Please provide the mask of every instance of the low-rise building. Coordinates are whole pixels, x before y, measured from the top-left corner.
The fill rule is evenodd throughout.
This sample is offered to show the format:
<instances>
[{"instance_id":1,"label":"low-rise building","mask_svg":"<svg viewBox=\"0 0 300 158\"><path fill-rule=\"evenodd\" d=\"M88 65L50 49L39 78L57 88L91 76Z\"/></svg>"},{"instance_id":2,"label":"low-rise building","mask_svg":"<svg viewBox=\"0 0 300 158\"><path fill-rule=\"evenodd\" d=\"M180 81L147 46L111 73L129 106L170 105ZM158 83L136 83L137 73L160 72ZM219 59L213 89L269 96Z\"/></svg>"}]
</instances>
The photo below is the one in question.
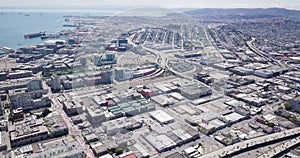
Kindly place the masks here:
<instances>
[{"instance_id":1,"label":"low-rise building","mask_svg":"<svg viewBox=\"0 0 300 158\"><path fill-rule=\"evenodd\" d=\"M11 72L8 74L8 78L10 79L14 79L23 78L34 76L33 75L32 71L24 70L18 70L20 71Z\"/></svg>"},{"instance_id":2,"label":"low-rise building","mask_svg":"<svg viewBox=\"0 0 300 158\"><path fill-rule=\"evenodd\" d=\"M229 114L227 114L220 117L220 121L221 120L227 123L228 124L233 124L238 122L246 118L246 117L235 112Z\"/></svg>"},{"instance_id":3,"label":"low-rise building","mask_svg":"<svg viewBox=\"0 0 300 158\"><path fill-rule=\"evenodd\" d=\"M147 99L139 99L137 100L129 101L122 103L120 103L116 105L109 106L108 109L114 116L115 117L117 117L128 116L128 117L137 115L143 113L155 110L155 104L146 100Z\"/></svg>"},{"instance_id":4,"label":"low-rise building","mask_svg":"<svg viewBox=\"0 0 300 158\"><path fill-rule=\"evenodd\" d=\"M212 90L209 88L203 86L193 85L190 85L182 87L180 89L182 96L184 96L186 98L193 100L206 96L207 96L212 94Z\"/></svg>"},{"instance_id":5,"label":"low-rise building","mask_svg":"<svg viewBox=\"0 0 300 158\"><path fill-rule=\"evenodd\" d=\"M177 144L171 139L167 136L163 134L159 135L150 134L146 134L142 136L144 137L144 139L160 153L166 151L167 151L176 147Z\"/></svg>"},{"instance_id":6,"label":"low-rise building","mask_svg":"<svg viewBox=\"0 0 300 158\"><path fill-rule=\"evenodd\" d=\"M9 98L13 109L22 108L23 110L38 109L36 108L46 107L51 105L51 101L47 95L46 96L47 90L41 90L29 91L25 88L21 89L19 89L9 90Z\"/></svg>"},{"instance_id":7,"label":"low-rise building","mask_svg":"<svg viewBox=\"0 0 300 158\"><path fill-rule=\"evenodd\" d=\"M48 117L43 120L43 118L37 119L36 120L33 116L27 117L24 120L17 122L16 121L13 125L9 126L8 130L10 137L12 147L15 147L24 145L29 144L51 138L62 136L68 134L68 128L61 115L53 115L52 117Z\"/></svg>"},{"instance_id":8,"label":"low-rise building","mask_svg":"<svg viewBox=\"0 0 300 158\"><path fill-rule=\"evenodd\" d=\"M174 122L174 118L162 110L155 110L157 111L149 112L150 116L161 124L166 124Z\"/></svg>"},{"instance_id":9,"label":"low-rise building","mask_svg":"<svg viewBox=\"0 0 300 158\"><path fill-rule=\"evenodd\" d=\"M5 81L7 79L7 75L6 72L0 72L0 81Z\"/></svg>"},{"instance_id":10,"label":"low-rise building","mask_svg":"<svg viewBox=\"0 0 300 158\"><path fill-rule=\"evenodd\" d=\"M82 104L81 106L78 102L72 101L67 101L63 102L63 109L64 111L69 117L77 115L81 113L82 113Z\"/></svg>"},{"instance_id":11,"label":"low-rise building","mask_svg":"<svg viewBox=\"0 0 300 158\"><path fill-rule=\"evenodd\" d=\"M225 127L226 127L226 123L218 119L213 119L215 120L208 121L204 120L198 124L199 128L200 131L205 134L210 134Z\"/></svg>"},{"instance_id":12,"label":"low-rise building","mask_svg":"<svg viewBox=\"0 0 300 158\"><path fill-rule=\"evenodd\" d=\"M7 138L5 134L7 133L4 131L0 131L0 151L8 149L7 148L6 141L6 137Z\"/></svg>"},{"instance_id":13,"label":"low-rise building","mask_svg":"<svg viewBox=\"0 0 300 158\"><path fill-rule=\"evenodd\" d=\"M89 134L84 134L83 136L85 140L86 143L89 143L99 141L99 137L94 133L87 133Z\"/></svg>"},{"instance_id":14,"label":"low-rise building","mask_svg":"<svg viewBox=\"0 0 300 158\"><path fill-rule=\"evenodd\" d=\"M36 120L30 117L22 121L14 124L15 125L9 126L9 130L8 130L10 135L11 145L14 147L29 144L35 142L36 142L47 139L49 135L49 132L46 126L43 125L43 119L38 119Z\"/></svg>"},{"instance_id":15,"label":"low-rise building","mask_svg":"<svg viewBox=\"0 0 300 158\"><path fill-rule=\"evenodd\" d=\"M199 81L203 83L208 84L212 83L214 80L211 76L206 73L196 73L195 75L194 73L194 78Z\"/></svg>"},{"instance_id":16,"label":"low-rise building","mask_svg":"<svg viewBox=\"0 0 300 158\"><path fill-rule=\"evenodd\" d=\"M254 70L249 68L241 67L235 67L229 70L235 74L244 76L253 74L254 72Z\"/></svg>"},{"instance_id":17,"label":"low-rise building","mask_svg":"<svg viewBox=\"0 0 300 158\"><path fill-rule=\"evenodd\" d=\"M71 137L65 137L65 138L52 141L44 143L34 144L26 146L16 149L12 154L16 157L33 158L42 157L66 157L70 158L72 157L81 158L85 158L86 156L85 152L80 143L73 138Z\"/></svg>"},{"instance_id":18,"label":"low-rise building","mask_svg":"<svg viewBox=\"0 0 300 158\"><path fill-rule=\"evenodd\" d=\"M96 156L101 156L106 154L110 152L111 151L112 151L118 147L116 143L114 141L111 141L107 142L96 142L92 144L91 143L91 148L93 152L95 155Z\"/></svg>"},{"instance_id":19,"label":"low-rise building","mask_svg":"<svg viewBox=\"0 0 300 158\"><path fill-rule=\"evenodd\" d=\"M213 64L213 67L220 70L225 70L223 71L228 70L235 67L234 65L226 63L215 63L217 64Z\"/></svg>"},{"instance_id":20,"label":"low-rise building","mask_svg":"<svg viewBox=\"0 0 300 158\"><path fill-rule=\"evenodd\" d=\"M24 114L22 108L16 108L18 109L14 109L12 113L12 121L16 122L17 121L23 120L24 116Z\"/></svg>"},{"instance_id":21,"label":"low-rise building","mask_svg":"<svg viewBox=\"0 0 300 158\"><path fill-rule=\"evenodd\" d=\"M300 113L300 96L296 97L295 98L291 100L291 108L297 112Z\"/></svg>"},{"instance_id":22,"label":"low-rise building","mask_svg":"<svg viewBox=\"0 0 300 158\"><path fill-rule=\"evenodd\" d=\"M52 117L48 117L43 120L45 121L44 125L48 127L47 128L49 131L49 136L52 138L59 137L65 135L67 135L69 133L67 124L66 123L62 116L58 114L53 115Z\"/></svg>"},{"instance_id":23,"label":"low-rise building","mask_svg":"<svg viewBox=\"0 0 300 158\"><path fill-rule=\"evenodd\" d=\"M86 117L89 122L92 126L99 126L105 121L109 119L106 116L105 111L102 110L102 109L95 107L87 107L87 113Z\"/></svg>"},{"instance_id":24,"label":"low-rise building","mask_svg":"<svg viewBox=\"0 0 300 158\"><path fill-rule=\"evenodd\" d=\"M111 135L112 135L119 132L122 133L124 133L128 131L131 131L138 128L142 127L142 123L139 122L131 118L121 117L123 118L120 118L113 120L102 123L102 127L106 133L106 134Z\"/></svg>"}]
</instances>

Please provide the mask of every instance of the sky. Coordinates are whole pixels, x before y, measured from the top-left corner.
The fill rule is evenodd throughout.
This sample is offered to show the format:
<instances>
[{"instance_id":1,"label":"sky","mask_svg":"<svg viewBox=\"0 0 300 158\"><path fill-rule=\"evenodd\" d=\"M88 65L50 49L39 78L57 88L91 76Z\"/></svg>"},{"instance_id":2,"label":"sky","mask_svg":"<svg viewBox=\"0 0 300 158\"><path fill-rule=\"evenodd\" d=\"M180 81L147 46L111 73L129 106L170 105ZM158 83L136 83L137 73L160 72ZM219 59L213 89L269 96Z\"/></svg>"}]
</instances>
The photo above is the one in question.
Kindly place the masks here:
<instances>
[{"instance_id":1,"label":"sky","mask_svg":"<svg viewBox=\"0 0 300 158\"><path fill-rule=\"evenodd\" d=\"M129 7L150 6L148 5L154 6L158 6L168 8L257 8L280 7L300 10L300 0L0 0L0 8L34 8L45 9L49 8L55 9L59 9L63 8L70 9L78 8L83 9L111 8L116 7L122 8L123 7Z\"/></svg>"}]
</instances>

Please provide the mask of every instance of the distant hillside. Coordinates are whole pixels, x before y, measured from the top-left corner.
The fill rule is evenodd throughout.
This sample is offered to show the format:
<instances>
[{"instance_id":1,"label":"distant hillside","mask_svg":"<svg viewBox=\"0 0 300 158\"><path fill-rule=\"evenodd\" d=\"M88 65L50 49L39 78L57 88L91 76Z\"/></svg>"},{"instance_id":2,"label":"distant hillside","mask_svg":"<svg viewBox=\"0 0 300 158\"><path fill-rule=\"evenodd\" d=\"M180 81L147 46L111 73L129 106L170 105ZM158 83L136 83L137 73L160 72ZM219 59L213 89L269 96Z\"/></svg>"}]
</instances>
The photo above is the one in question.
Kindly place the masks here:
<instances>
[{"instance_id":1,"label":"distant hillside","mask_svg":"<svg viewBox=\"0 0 300 158\"><path fill-rule=\"evenodd\" d=\"M227 9L215 9L209 8L211 9L197 9L183 12L185 13L192 16L214 16L221 15L225 16L230 15L237 15L241 16L246 15L244 16L259 15L266 15L279 16L300 17L300 11L295 10L291 10L282 8L265 8L267 9L259 8L255 8L251 9L245 8Z\"/></svg>"}]
</instances>

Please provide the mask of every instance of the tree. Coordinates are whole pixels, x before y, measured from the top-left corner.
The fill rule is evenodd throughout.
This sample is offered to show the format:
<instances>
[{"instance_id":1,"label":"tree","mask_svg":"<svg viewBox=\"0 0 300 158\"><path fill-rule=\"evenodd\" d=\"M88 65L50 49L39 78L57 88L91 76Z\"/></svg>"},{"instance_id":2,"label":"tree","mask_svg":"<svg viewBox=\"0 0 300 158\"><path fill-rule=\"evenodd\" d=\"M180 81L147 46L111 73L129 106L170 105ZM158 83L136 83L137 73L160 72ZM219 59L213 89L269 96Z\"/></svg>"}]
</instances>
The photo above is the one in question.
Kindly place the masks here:
<instances>
[{"instance_id":1,"label":"tree","mask_svg":"<svg viewBox=\"0 0 300 158\"><path fill-rule=\"evenodd\" d=\"M293 122L297 120L297 117L294 115L290 115L289 120Z\"/></svg>"},{"instance_id":2,"label":"tree","mask_svg":"<svg viewBox=\"0 0 300 158\"><path fill-rule=\"evenodd\" d=\"M61 93L63 93L65 89L64 86L61 86L60 94Z\"/></svg>"},{"instance_id":3,"label":"tree","mask_svg":"<svg viewBox=\"0 0 300 158\"><path fill-rule=\"evenodd\" d=\"M13 115L11 111L8 116L8 120L11 121L12 121L13 117Z\"/></svg>"},{"instance_id":4,"label":"tree","mask_svg":"<svg viewBox=\"0 0 300 158\"><path fill-rule=\"evenodd\" d=\"M3 108L6 109L8 109L10 107L8 102L4 102Z\"/></svg>"},{"instance_id":5,"label":"tree","mask_svg":"<svg viewBox=\"0 0 300 158\"><path fill-rule=\"evenodd\" d=\"M277 109L279 110L283 110L285 108L281 106Z\"/></svg>"},{"instance_id":6,"label":"tree","mask_svg":"<svg viewBox=\"0 0 300 158\"><path fill-rule=\"evenodd\" d=\"M45 109L44 109L42 113L43 117L47 116L50 112L51 114L51 111L47 108Z\"/></svg>"},{"instance_id":7,"label":"tree","mask_svg":"<svg viewBox=\"0 0 300 158\"><path fill-rule=\"evenodd\" d=\"M267 122L266 124L268 125L266 126L273 127L275 126L275 124L271 122Z\"/></svg>"},{"instance_id":8,"label":"tree","mask_svg":"<svg viewBox=\"0 0 300 158\"><path fill-rule=\"evenodd\" d=\"M116 148L115 151L116 155L119 155L123 153L123 149L121 148Z\"/></svg>"},{"instance_id":9,"label":"tree","mask_svg":"<svg viewBox=\"0 0 300 158\"><path fill-rule=\"evenodd\" d=\"M47 108L43 110L42 113L43 114L37 115L37 118L45 117L50 113L52 112Z\"/></svg>"},{"instance_id":10,"label":"tree","mask_svg":"<svg viewBox=\"0 0 300 158\"><path fill-rule=\"evenodd\" d=\"M289 101L285 102L284 105L286 110L291 110L292 109L291 106L291 102Z\"/></svg>"}]
</instances>

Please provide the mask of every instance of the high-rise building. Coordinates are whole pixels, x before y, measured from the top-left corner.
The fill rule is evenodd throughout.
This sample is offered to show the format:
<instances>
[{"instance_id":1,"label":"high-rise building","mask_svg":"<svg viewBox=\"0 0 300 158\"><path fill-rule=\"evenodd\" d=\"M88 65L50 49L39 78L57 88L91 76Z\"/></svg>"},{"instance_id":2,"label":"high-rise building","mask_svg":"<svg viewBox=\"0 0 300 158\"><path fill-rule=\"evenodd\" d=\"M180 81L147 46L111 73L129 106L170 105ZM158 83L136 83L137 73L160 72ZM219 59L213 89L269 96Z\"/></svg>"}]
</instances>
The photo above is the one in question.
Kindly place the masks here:
<instances>
[{"instance_id":1,"label":"high-rise building","mask_svg":"<svg viewBox=\"0 0 300 158\"><path fill-rule=\"evenodd\" d=\"M88 107L87 110L86 117L90 124L95 127L100 126L102 123L103 122L107 120L108 118L105 117L105 115L104 111L98 108L92 107Z\"/></svg>"},{"instance_id":2,"label":"high-rise building","mask_svg":"<svg viewBox=\"0 0 300 158\"><path fill-rule=\"evenodd\" d=\"M24 109L31 109L32 102L31 101L31 97L30 93L26 92L25 89L13 89L15 90L10 90L9 93L9 98L13 109L16 109L22 107Z\"/></svg>"},{"instance_id":3,"label":"high-rise building","mask_svg":"<svg viewBox=\"0 0 300 158\"><path fill-rule=\"evenodd\" d=\"M7 75L6 72L0 72L0 81L5 81L7 79Z\"/></svg>"},{"instance_id":4,"label":"high-rise building","mask_svg":"<svg viewBox=\"0 0 300 158\"><path fill-rule=\"evenodd\" d=\"M103 71L101 74L102 82L100 83L105 84L109 84L113 83L113 77L114 79L113 75L114 77L114 71L112 70L106 70L108 71Z\"/></svg>"},{"instance_id":5,"label":"high-rise building","mask_svg":"<svg viewBox=\"0 0 300 158\"><path fill-rule=\"evenodd\" d=\"M0 101L0 116L4 115L3 114L3 104L1 100Z\"/></svg>"},{"instance_id":6,"label":"high-rise building","mask_svg":"<svg viewBox=\"0 0 300 158\"><path fill-rule=\"evenodd\" d=\"M115 80L119 81L123 81L128 80L133 78L133 73L134 71L129 69L116 67L115 70Z\"/></svg>"},{"instance_id":7,"label":"high-rise building","mask_svg":"<svg viewBox=\"0 0 300 158\"><path fill-rule=\"evenodd\" d=\"M42 90L43 88L42 84L42 80L38 79L34 79L34 80L29 81L27 85L27 88L29 92L33 91Z\"/></svg>"},{"instance_id":8,"label":"high-rise building","mask_svg":"<svg viewBox=\"0 0 300 158\"><path fill-rule=\"evenodd\" d=\"M61 81L59 76L52 76L51 79L52 84L51 89L51 90L55 92L56 91L60 91L61 89Z\"/></svg>"},{"instance_id":9,"label":"high-rise building","mask_svg":"<svg viewBox=\"0 0 300 158\"><path fill-rule=\"evenodd\" d=\"M51 106L51 101L47 95L47 92L43 90L39 90L28 92L26 88L22 88L24 89L16 89L10 90L8 91L10 103L11 103L11 107L14 109L21 108L24 110L36 109L38 108Z\"/></svg>"},{"instance_id":10,"label":"high-rise building","mask_svg":"<svg viewBox=\"0 0 300 158\"><path fill-rule=\"evenodd\" d=\"M107 55L106 53L104 57L104 54L100 55L95 55L94 58L94 63L96 66L109 65L116 64L117 62L116 57L115 59L115 54L111 53L107 53Z\"/></svg>"},{"instance_id":11,"label":"high-rise building","mask_svg":"<svg viewBox=\"0 0 300 158\"><path fill-rule=\"evenodd\" d=\"M87 67L87 59L85 58L81 58L79 59L81 64L81 65L85 67L86 65Z\"/></svg>"}]
</instances>

